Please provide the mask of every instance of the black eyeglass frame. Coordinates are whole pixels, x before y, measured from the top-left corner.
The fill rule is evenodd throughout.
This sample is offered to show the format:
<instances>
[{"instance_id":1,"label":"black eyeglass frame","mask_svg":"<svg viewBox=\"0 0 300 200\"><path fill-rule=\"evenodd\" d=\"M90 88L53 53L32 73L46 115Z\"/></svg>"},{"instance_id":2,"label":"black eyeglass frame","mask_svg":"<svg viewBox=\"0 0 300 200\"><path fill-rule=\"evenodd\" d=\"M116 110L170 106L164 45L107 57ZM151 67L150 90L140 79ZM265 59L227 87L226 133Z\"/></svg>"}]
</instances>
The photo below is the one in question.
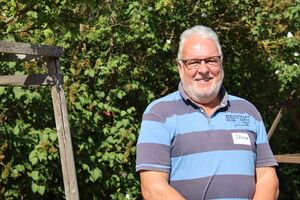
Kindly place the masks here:
<instances>
[{"instance_id":1,"label":"black eyeglass frame","mask_svg":"<svg viewBox=\"0 0 300 200\"><path fill-rule=\"evenodd\" d=\"M215 58L219 59L216 62L220 68L221 66L221 65L223 57L224 56L220 55L218 56L211 56L206 58L200 59L194 58L196 59L178 59L178 61L180 61L189 69L194 69L198 67L188 67L187 62L192 61L194 61L192 60L199 62L197 63L202 63L203 60L206 65L207 65L208 62L213 60L210 59Z\"/></svg>"}]
</instances>

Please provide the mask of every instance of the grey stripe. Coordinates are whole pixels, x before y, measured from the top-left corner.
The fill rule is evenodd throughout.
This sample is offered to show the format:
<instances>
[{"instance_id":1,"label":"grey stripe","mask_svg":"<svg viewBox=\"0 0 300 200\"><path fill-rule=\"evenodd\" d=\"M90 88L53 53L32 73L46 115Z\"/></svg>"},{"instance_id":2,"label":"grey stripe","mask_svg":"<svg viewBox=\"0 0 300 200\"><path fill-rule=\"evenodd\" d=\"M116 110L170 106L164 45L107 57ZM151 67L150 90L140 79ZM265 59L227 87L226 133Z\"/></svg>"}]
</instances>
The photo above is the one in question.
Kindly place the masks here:
<instances>
[{"instance_id":1,"label":"grey stripe","mask_svg":"<svg viewBox=\"0 0 300 200\"><path fill-rule=\"evenodd\" d=\"M237 175L215 175L217 176L198 179L179 181L171 181L170 184L173 187L187 199L190 200L212 199L225 198L239 198L252 199L254 194L255 186L255 180L253 176Z\"/></svg>"},{"instance_id":2,"label":"grey stripe","mask_svg":"<svg viewBox=\"0 0 300 200\"><path fill-rule=\"evenodd\" d=\"M191 105L187 105L181 98L180 100L168 101L163 101L158 103L151 108L148 113L144 113L143 118L143 120L148 120L152 121L165 122L166 118L172 117L174 115L182 115L190 113L197 112Z\"/></svg>"},{"instance_id":3,"label":"grey stripe","mask_svg":"<svg viewBox=\"0 0 300 200\"><path fill-rule=\"evenodd\" d=\"M203 152L219 150L246 150L255 152L255 138L254 133L243 130L236 130L232 131L224 130L217 130L213 131L207 131L190 133L182 134L177 135L173 142L172 146L172 150L171 157L176 157L194 153L198 153ZM234 144L232 136L232 132L247 133L250 139L251 145L239 144Z\"/></svg>"},{"instance_id":4,"label":"grey stripe","mask_svg":"<svg viewBox=\"0 0 300 200\"><path fill-rule=\"evenodd\" d=\"M271 149L268 143L257 144L257 163L256 167L274 166L276 166L278 165L276 160L275 159Z\"/></svg>"},{"instance_id":5,"label":"grey stripe","mask_svg":"<svg viewBox=\"0 0 300 200\"><path fill-rule=\"evenodd\" d=\"M242 113L240 114L246 113L252 116L258 121L262 121L262 119L259 113L253 104L252 104L246 100L231 100L228 108L227 112L236 113Z\"/></svg>"},{"instance_id":6,"label":"grey stripe","mask_svg":"<svg viewBox=\"0 0 300 200\"><path fill-rule=\"evenodd\" d=\"M159 165L170 166L170 147L166 145L150 143L140 143L142 144L137 144L137 156L136 161L137 165L144 164L152 164Z\"/></svg>"},{"instance_id":7,"label":"grey stripe","mask_svg":"<svg viewBox=\"0 0 300 200\"><path fill-rule=\"evenodd\" d=\"M142 121L146 121L144 120L150 121L154 121L163 123L165 122L165 118L161 117L163 116L158 116L157 114L149 113L145 114L144 113Z\"/></svg>"},{"instance_id":8,"label":"grey stripe","mask_svg":"<svg viewBox=\"0 0 300 200\"><path fill-rule=\"evenodd\" d=\"M198 112L195 106L193 108L193 104L186 104L184 100L182 99L178 99L180 100L168 101L162 101L154 105L148 112L143 114L143 120L148 120L152 121L165 122L166 118L172 117L174 115L182 115L191 113L196 112ZM246 113L252 116L258 121L262 121L260 114L257 110L254 105L247 101L248 100L230 100L229 102L229 106L225 107L220 110L227 112L244 114Z\"/></svg>"}]
</instances>

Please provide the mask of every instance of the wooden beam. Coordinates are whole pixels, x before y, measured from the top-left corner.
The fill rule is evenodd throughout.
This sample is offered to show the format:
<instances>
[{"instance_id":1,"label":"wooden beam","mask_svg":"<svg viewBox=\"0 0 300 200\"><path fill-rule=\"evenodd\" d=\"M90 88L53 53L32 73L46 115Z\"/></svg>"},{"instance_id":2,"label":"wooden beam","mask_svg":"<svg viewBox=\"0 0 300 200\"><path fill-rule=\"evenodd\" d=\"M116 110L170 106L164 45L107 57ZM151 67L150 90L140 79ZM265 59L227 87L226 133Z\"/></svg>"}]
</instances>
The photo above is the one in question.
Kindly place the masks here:
<instances>
[{"instance_id":1,"label":"wooden beam","mask_svg":"<svg viewBox=\"0 0 300 200\"><path fill-rule=\"evenodd\" d=\"M284 154L282 155L275 155L275 159L280 163L289 163L300 164L300 154Z\"/></svg>"},{"instance_id":2,"label":"wooden beam","mask_svg":"<svg viewBox=\"0 0 300 200\"><path fill-rule=\"evenodd\" d=\"M66 200L79 200L79 194L76 175L75 164L72 145L70 129L68 120L68 116L64 91L62 82L55 85L53 85L51 91L54 111L56 127L58 135L59 149L61 161L62 171L63 176ZM48 71L51 74L55 74L60 73L59 61L56 59L49 59L47 63Z\"/></svg>"},{"instance_id":3,"label":"wooden beam","mask_svg":"<svg viewBox=\"0 0 300 200\"><path fill-rule=\"evenodd\" d=\"M31 75L10 75L0 76L0 86L30 86L49 85L54 85L58 80L58 82L62 82L62 76L59 74L50 74L52 75L46 74L33 74Z\"/></svg>"},{"instance_id":4,"label":"wooden beam","mask_svg":"<svg viewBox=\"0 0 300 200\"><path fill-rule=\"evenodd\" d=\"M273 123L268 133L268 140L269 138L269 141L272 136L280 121L282 117L282 113L283 109L282 107L277 114L277 115L274 121L273 122Z\"/></svg>"},{"instance_id":5,"label":"wooden beam","mask_svg":"<svg viewBox=\"0 0 300 200\"><path fill-rule=\"evenodd\" d=\"M11 42L0 41L0 51L1 53L16 54L23 54L41 56L53 57L58 58L64 54L64 51L62 47L55 46L41 45L37 45L25 43Z\"/></svg>"}]
</instances>

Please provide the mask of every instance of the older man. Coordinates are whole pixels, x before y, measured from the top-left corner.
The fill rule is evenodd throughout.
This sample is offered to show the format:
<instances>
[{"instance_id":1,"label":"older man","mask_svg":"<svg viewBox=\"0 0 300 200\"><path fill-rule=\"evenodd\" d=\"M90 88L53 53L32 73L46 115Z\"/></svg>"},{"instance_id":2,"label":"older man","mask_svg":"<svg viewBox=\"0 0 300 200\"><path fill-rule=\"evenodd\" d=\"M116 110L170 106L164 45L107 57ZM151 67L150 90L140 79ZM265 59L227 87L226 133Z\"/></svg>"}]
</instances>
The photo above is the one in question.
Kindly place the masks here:
<instances>
[{"instance_id":1,"label":"older man","mask_svg":"<svg viewBox=\"0 0 300 200\"><path fill-rule=\"evenodd\" d=\"M222 84L224 73L222 66L222 51L216 33L210 28L203 26L195 26L182 33L178 53L178 68L181 80L178 91L156 100L150 104L144 112L137 148L137 161L136 170L140 172L142 194L145 199L161 199L165 200L186 199L190 200L209 199L255 199L272 200L278 198L278 179L274 167L277 163L269 146L264 125L260 114L251 103L241 98L228 94Z\"/></svg>"}]
</instances>

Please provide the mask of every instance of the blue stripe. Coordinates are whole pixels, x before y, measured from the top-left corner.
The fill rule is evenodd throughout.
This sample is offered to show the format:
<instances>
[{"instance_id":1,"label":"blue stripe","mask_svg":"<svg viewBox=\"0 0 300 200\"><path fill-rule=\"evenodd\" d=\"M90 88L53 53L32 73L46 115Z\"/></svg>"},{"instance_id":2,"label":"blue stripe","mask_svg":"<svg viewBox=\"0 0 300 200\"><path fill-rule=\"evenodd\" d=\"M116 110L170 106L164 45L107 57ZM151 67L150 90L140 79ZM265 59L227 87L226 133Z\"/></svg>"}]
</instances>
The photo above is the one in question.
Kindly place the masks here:
<instances>
[{"instance_id":1,"label":"blue stripe","mask_svg":"<svg viewBox=\"0 0 300 200\"><path fill-rule=\"evenodd\" d=\"M226 115L231 115L229 114L235 115L235 113L229 113L231 112L224 113L220 113L212 118L205 118L204 115L198 112L194 112L194 113L177 116L175 117L177 117L176 121L179 122L184 122L184 124L180 124L179 127L180 127L179 134L184 134L184 133L204 131L211 130L245 130L253 132L257 132L256 127L256 123L258 123L262 124L262 122L255 121L257 120L251 116L247 114L238 114L241 116L249 116L250 122L249 120L249 124L245 125L242 121L236 120L236 122L232 122L226 121ZM167 119L166 123L171 120L172 119Z\"/></svg>"},{"instance_id":2,"label":"blue stripe","mask_svg":"<svg viewBox=\"0 0 300 200\"><path fill-rule=\"evenodd\" d=\"M224 117L226 116L220 114L216 116L212 119L206 119L201 113L195 112L196 113L187 114L179 116L168 118L165 123L143 120L140 132L144 134L140 134L138 143L154 143L161 144L170 145L170 142L177 132L177 134L182 134L194 132L198 132L212 130L234 130L235 132L239 130L246 130L255 133L260 133L256 140L257 144L266 143L268 142L267 135L264 127L263 122L257 122L254 118L250 118L249 126L245 126L244 127L242 123L240 129L235 123L225 122ZM258 123L261 130L256 130L255 122ZM185 123L179 126L174 124L179 122L184 121ZM171 127L177 127L178 130L171 130L170 126Z\"/></svg>"},{"instance_id":3,"label":"blue stripe","mask_svg":"<svg viewBox=\"0 0 300 200\"><path fill-rule=\"evenodd\" d=\"M208 120L204 115L199 112L196 112L188 114L177 116L176 122L180 124L179 126L177 125L178 129L179 127L178 134L181 134L198 131L205 131L209 130L208 121ZM168 120L165 122L169 122L171 120ZM180 123L180 122L184 122L185 123Z\"/></svg>"},{"instance_id":4,"label":"blue stripe","mask_svg":"<svg viewBox=\"0 0 300 200\"><path fill-rule=\"evenodd\" d=\"M163 123L151 121L144 121L142 122L141 131L139 131L143 134L140 134L138 139L138 143L152 143L159 144L170 145L171 137L170 139L170 134L166 128L165 128Z\"/></svg>"},{"instance_id":5,"label":"blue stripe","mask_svg":"<svg viewBox=\"0 0 300 200\"><path fill-rule=\"evenodd\" d=\"M230 101L237 100L245 100L241 98L233 95L228 95Z\"/></svg>"},{"instance_id":6,"label":"blue stripe","mask_svg":"<svg viewBox=\"0 0 300 200\"><path fill-rule=\"evenodd\" d=\"M199 178L216 175L229 175L227 174L236 175L247 175L254 176L255 166L255 154L250 151L237 150L239 151L217 151L201 153L192 154L180 157L172 158L172 172L170 177L172 181L177 180L185 180Z\"/></svg>"},{"instance_id":7,"label":"blue stripe","mask_svg":"<svg viewBox=\"0 0 300 200\"><path fill-rule=\"evenodd\" d=\"M257 144L268 143L268 140L266 130L264 125L263 122L258 123L258 128L257 132L259 133L261 133L257 136L256 141Z\"/></svg>"}]
</instances>

